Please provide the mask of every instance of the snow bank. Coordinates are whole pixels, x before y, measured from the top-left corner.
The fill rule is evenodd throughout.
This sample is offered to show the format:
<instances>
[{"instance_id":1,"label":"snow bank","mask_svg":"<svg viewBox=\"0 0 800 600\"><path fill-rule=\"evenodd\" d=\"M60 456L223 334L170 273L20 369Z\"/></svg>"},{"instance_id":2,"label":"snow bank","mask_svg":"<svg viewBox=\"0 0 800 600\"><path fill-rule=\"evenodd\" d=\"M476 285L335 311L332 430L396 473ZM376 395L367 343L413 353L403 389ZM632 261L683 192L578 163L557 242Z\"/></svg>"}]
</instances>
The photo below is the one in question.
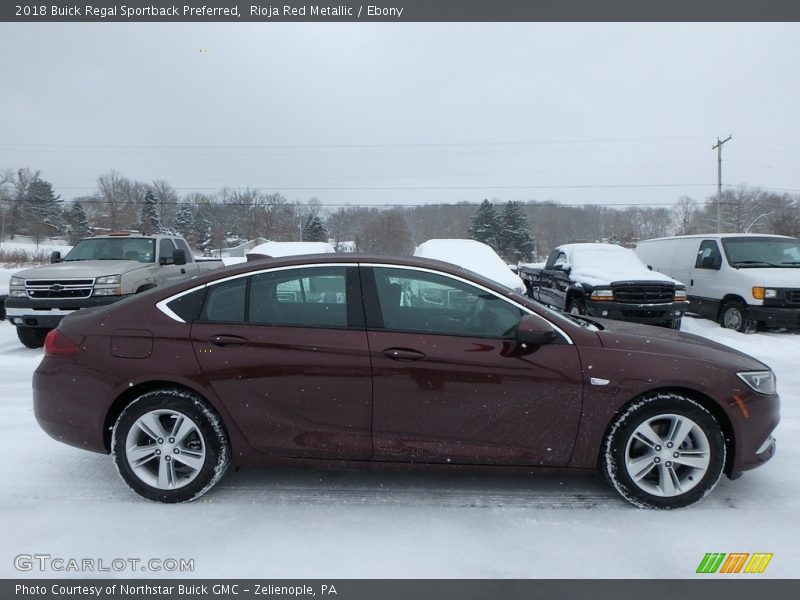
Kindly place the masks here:
<instances>
[{"instance_id":1,"label":"snow bank","mask_svg":"<svg viewBox=\"0 0 800 600\"><path fill-rule=\"evenodd\" d=\"M451 263L470 270L522 294L525 292L525 286L521 278L510 270L500 256L488 245L473 240L453 239L433 239L420 244L414 252L414 256L438 260Z\"/></svg>"},{"instance_id":2,"label":"snow bank","mask_svg":"<svg viewBox=\"0 0 800 600\"><path fill-rule=\"evenodd\" d=\"M558 249L564 252L571 267L571 278L594 286L605 285L619 281L658 281L679 284L680 282L661 273L649 270L641 261L633 250L612 244L592 243L577 243L559 246Z\"/></svg>"},{"instance_id":3,"label":"snow bank","mask_svg":"<svg viewBox=\"0 0 800 600\"><path fill-rule=\"evenodd\" d=\"M268 257L276 258L281 257L299 255L334 253L335 249L332 244L325 242L267 242L251 249L247 254L248 259L251 257L255 258Z\"/></svg>"}]
</instances>

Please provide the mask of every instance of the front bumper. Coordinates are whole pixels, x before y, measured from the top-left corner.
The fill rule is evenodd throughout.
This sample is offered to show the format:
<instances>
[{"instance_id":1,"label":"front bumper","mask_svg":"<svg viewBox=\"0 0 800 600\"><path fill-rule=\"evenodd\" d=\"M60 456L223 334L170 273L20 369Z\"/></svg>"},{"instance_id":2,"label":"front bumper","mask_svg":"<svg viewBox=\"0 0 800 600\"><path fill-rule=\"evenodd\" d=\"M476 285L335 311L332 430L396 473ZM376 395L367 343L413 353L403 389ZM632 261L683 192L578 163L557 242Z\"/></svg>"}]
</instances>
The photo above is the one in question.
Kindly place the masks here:
<instances>
[{"instance_id":1,"label":"front bumper","mask_svg":"<svg viewBox=\"0 0 800 600\"><path fill-rule=\"evenodd\" d=\"M44 299L32 300L28 298L6 298L5 303L6 318L13 324L17 326L47 328L55 328L63 317L79 309L109 305L132 295L121 295L119 296L102 296L79 299Z\"/></svg>"},{"instance_id":2,"label":"front bumper","mask_svg":"<svg viewBox=\"0 0 800 600\"><path fill-rule=\"evenodd\" d=\"M622 303L614 301L598 301L586 300L586 311L589 316L647 324L662 325L681 318L688 308L688 302L678 302L659 304L644 304Z\"/></svg>"},{"instance_id":3,"label":"front bumper","mask_svg":"<svg viewBox=\"0 0 800 600\"><path fill-rule=\"evenodd\" d=\"M764 324L767 327L800 329L800 308L777 307L771 306L748 306L748 312L752 319Z\"/></svg>"}]
</instances>

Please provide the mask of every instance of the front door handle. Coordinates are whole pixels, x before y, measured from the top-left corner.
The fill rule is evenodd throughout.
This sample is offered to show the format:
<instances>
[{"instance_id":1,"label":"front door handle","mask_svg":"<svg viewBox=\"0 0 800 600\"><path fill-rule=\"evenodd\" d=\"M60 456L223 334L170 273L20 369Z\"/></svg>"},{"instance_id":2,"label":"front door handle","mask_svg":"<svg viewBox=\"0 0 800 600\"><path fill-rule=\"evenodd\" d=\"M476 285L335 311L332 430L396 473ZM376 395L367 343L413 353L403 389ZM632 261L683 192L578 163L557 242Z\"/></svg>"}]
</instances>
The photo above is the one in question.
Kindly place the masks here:
<instances>
[{"instance_id":1,"label":"front door handle","mask_svg":"<svg viewBox=\"0 0 800 600\"><path fill-rule=\"evenodd\" d=\"M247 339L239 336L229 335L215 335L208 338L209 342L214 345L223 347L232 346L240 346L248 343Z\"/></svg>"},{"instance_id":2,"label":"front door handle","mask_svg":"<svg viewBox=\"0 0 800 600\"><path fill-rule=\"evenodd\" d=\"M415 350L403 348L389 348L383 351L384 355L393 360L402 361L417 361L423 359L426 355L423 353Z\"/></svg>"}]
</instances>

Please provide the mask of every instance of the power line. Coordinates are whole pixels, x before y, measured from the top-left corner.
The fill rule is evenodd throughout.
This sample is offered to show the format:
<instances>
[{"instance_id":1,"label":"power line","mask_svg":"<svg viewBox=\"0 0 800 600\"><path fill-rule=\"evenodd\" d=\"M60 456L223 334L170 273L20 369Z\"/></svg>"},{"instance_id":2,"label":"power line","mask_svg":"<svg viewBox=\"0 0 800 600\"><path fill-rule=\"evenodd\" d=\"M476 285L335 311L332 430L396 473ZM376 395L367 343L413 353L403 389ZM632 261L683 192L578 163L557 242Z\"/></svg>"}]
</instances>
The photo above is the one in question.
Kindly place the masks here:
<instances>
[{"instance_id":1,"label":"power line","mask_svg":"<svg viewBox=\"0 0 800 600\"><path fill-rule=\"evenodd\" d=\"M677 141L700 140L700 137L663 137L659 138L641 137L631 138L606 138L565 140L561 139L551 140L533 140L454 142L387 143L353 144L279 144L245 145L224 144L210 145L194 144L190 145L170 144L68 144L46 143L0 143L0 147L35 148L60 148L133 149L242 149L246 150L261 149L335 149L358 148L387 148L442 147L503 146L537 145L554 144L563 145L567 144L602 143L619 142L623 143L645 141Z\"/></svg>"},{"instance_id":2,"label":"power line","mask_svg":"<svg viewBox=\"0 0 800 600\"><path fill-rule=\"evenodd\" d=\"M700 187L714 186L714 183L666 183L664 184L613 184L585 185L581 184L567 185L524 185L512 186L508 185L488 186L374 186L362 187L340 186L293 186L289 187L281 186L262 186L271 189L279 189L283 191L431 191L506 190L541 189L620 189L653 188ZM178 190L220 190L220 187L185 186L172 188ZM98 186L57 186L58 189L71 190L95 190ZM253 189L240 187L228 189Z\"/></svg>"}]
</instances>

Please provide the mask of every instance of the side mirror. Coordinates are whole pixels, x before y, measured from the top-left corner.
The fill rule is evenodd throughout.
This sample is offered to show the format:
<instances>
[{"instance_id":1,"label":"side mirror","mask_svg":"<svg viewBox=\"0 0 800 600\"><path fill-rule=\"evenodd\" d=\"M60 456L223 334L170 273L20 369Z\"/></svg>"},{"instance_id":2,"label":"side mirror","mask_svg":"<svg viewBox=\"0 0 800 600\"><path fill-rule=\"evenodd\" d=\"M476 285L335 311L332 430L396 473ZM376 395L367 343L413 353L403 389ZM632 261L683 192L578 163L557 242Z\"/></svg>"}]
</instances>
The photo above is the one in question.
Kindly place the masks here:
<instances>
[{"instance_id":1,"label":"side mirror","mask_svg":"<svg viewBox=\"0 0 800 600\"><path fill-rule=\"evenodd\" d=\"M524 315L520 320L517 326L515 338L520 343L538 346L551 343L556 340L557 334L554 328L544 319L535 315Z\"/></svg>"},{"instance_id":2,"label":"side mirror","mask_svg":"<svg viewBox=\"0 0 800 600\"><path fill-rule=\"evenodd\" d=\"M702 258L701 265L702 269L708 269L719 270L720 266L716 264L714 256L707 256Z\"/></svg>"},{"instance_id":3,"label":"side mirror","mask_svg":"<svg viewBox=\"0 0 800 600\"><path fill-rule=\"evenodd\" d=\"M178 265L185 265L187 262L186 258L185 251L181 249L175 249L173 252L173 264Z\"/></svg>"},{"instance_id":4,"label":"side mirror","mask_svg":"<svg viewBox=\"0 0 800 600\"><path fill-rule=\"evenodd\" d=\"M50 256L50 263L53 263L51 264L62 262L62 259L60 251L53 251Z\"/></svg>"}]
</instances>

